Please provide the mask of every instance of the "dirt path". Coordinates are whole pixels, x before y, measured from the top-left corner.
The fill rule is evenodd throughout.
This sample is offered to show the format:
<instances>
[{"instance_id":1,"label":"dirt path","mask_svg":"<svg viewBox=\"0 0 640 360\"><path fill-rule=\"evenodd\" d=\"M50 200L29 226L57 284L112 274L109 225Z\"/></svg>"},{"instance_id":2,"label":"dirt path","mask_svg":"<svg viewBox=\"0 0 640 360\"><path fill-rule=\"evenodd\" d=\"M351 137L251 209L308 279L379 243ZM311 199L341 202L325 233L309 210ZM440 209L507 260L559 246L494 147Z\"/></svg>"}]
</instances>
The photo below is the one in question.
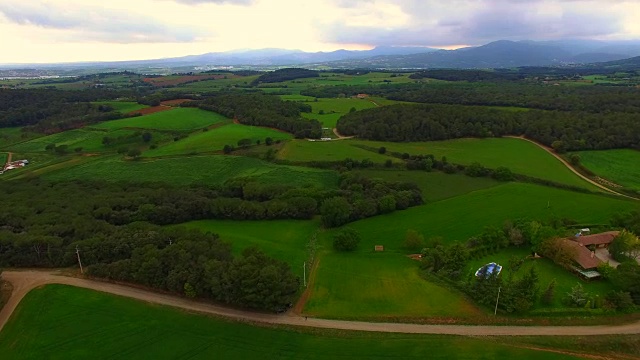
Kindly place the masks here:
<instances>
[{"instance_id":1,"label":"dirt path","mask_svg":"<svg viewBox=\"0 0 640 360\"><path fill-rule=\"evenodd\" d=\"M476 336L571 336L626 334L640 334L640 322L622 325L576 326L478 326L456 325L429 325L394 323L384 323L332 320L311 318L307 319L291 313L280 315L260 313L238 310L210 304L192 301L184 298L152 292L146 290L115 284L63 276L59 272L47 271L24 270L26 271L7 271L3 272L3 278L13 284L14 289L11 297L0 313L0 332L4 326L22 298L32 289L47 284L63 284L80 287L136 299L152 303L170 306L196 312L213 314L243 321L262 323L301 326L317 328L397 333L440 334Z\"/></svg>"},{"instance_id":2,"label":"dirt path","mask_svg":"<svg viewBox=\"0 0 640 360\"><path fill-rule=\"evenodd\" d=\"M338 132L337 128L332 128L333 132L337 137L338 138L333 140L342 140L351 139L355 137L356 136L343 136Z\"/></svg>"},{"instance_id":3,"label":"dirt path","mask_svg":"<svg viewBox=\"0 0 640 360\"><path fill-rule=\"evenodd\" d=\"M519 139L527 141L536 145L544 150L553 156L562 163L570 170L575 174L584 180L590 183L607 192L617 195L625 197L631 199L638 200L636 198L622 194L610 189L605 186L598 183L585 176L576 170L565 160L548 147L527 138L523 136L506 136L504 137Z\"/></svg>"}]
</instances>

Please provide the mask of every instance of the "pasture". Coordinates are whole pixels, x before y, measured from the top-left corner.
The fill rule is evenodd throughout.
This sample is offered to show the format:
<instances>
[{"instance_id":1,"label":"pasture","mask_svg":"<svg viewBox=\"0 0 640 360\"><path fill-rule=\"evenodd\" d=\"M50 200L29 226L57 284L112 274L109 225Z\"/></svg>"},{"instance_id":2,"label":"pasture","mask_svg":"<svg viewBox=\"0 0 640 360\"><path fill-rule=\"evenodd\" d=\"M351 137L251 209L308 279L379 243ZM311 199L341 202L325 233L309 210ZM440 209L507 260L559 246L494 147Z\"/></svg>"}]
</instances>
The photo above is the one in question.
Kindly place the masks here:
<instances>
[{"instance_id":1,"label":"pasture","mask_svg":"<svg viewBox=\"0 0 640 360\"><path fill-rule=\"evenodd\" d=\"M474 191L488 188L500 185L501 183L489 178L473 178L460 174L446 174L442 172L409 171L399 170L357 170L356 173L361 174L367 177L381 179L385 181L396 182L412 182L418 185L421 190L425 202L433 202L469 193Z\"/></svg>"},{"instance_id":2,"label":"pasture","mask_svg":"<svg viewBox=\"0 0 640 360\"><path fill-rule=\"evenodd\" d=\"M132 161L128 161L116 156L98 158L86 163L45 174L44 177L53 180L64 180L85 179L115 181L154 182L163 182L180 185L184 185L196 183L209 184L220 184L229 179L238 178L253 178L266 183L284 183L294 185L314 185L320 187L336 187L338 182L338 174L332 171L320 170L301 167L276 165L252 158L232 156L195 156Z\"/></svg>"},{"instance_id":3,"label":"pasture","mask_svg":"<svg viewBox=\"0 0 640 360\"><path fill-rule=\"evenodd\" d=\"M581 280L578 276L571 273L546 258L530 259L525 260L523 264L516 272L512 272L508 267L509 259L516 257L521 259L527 257L532 254L529 248L508 248L494 254L470 261L465 274L474 274L477 269L488 263L495 262L503 266L500 276L505 277L513 275L517 278L528 272L533 267L537 272L539 279L539 285L540 295L545 291L551 281L555 279L556 283L554 300L552 305L547 307L560 308L566 308L562 301L570 291L572 287L579 283L583 285L585 291L592 295L597 295L603 299L609 291L613 290L612 284L605 280L599 280L586 282ZM547 305L537 304L537 308L544 307Z\"/></svg>"},{"instance_id":4,"label":"pasture","mask_svg":"<svg viewBox=\"0 0 640 360\"><path fill-rule=\"evenodd\" d=\"M605 196L579 193L524 183L506 183L466 194L392 213L361 220L347 225L360 233L362 239L359 251L368 252L375 245L385 245L385 251L404 251L402 246L407 230L412 229L422 233L426 239L440 235L447 244L456 241L465 241L470 237L481 233L485 226L502 226L505 220L522 218L542 220L554 217L573 219L580 224L606 224L614 213L631 210L638 207L634 201L610 198Z\"/></svg>"},{"instance_id":5,"label":"pasture","mask_svg":"<svg viewBox=\"0 0 640 360\"><path fill-rule=\"evenodd\" d=\"M10 145L8 149L21 152L44 152L47 145L54 144L57 146L63 145L67 145L70 151L77 147L82 147L84 151L102 151L106 149L102 143L102 139L106 136L116 139L119 138L125 138L134 134L134 130L117 130L109 132L101 131L96 131L81 129L76 129L37 138L26 142Z\"/></svg>"},{"instance_id":6,"label":"pasture","mask_svg":"<svg viewBox=\"0 0 640 360\"><path fill-rule=\"evenodd\" d=\"M371 333L253 326L249 324L200 315L90 290L61 285L48 285L31 291L23 300L0 335L0 352L5 360L22 359L131 359L140 358L163 359L277 359L281 358L306 359L334 359L338 357L353 359L389 359L393 358L416 359L491 359L502 358L552 360L577 359L577 357L548 351L520 348L510 340L505 345L496 339L471 338L456 336Z\"/></svg>"},{"instance_id":7,"label":"pasture","mask_svg":"<svg viewBox=\"0 0 640 360\"><path fill-rule=\"evenodd\" d=\"M93 128L100 129L113 130L127 128L149 129L162 130L187 131L195 130L230 120L219 114L195 108L175 108L171 110L155 113L147 115L109 121L93 126Z\"/></svg>"},{"instance_id":8,"label":"pasture","mask_svg":"<svg viewBox=\"0 0 640 360\"><path fill-rule=\"evenodd\" d=\"M322 255L310 295L303 312L312 316L351 319L362 319L439 318L444 319L453 317L464 318L482 316L483 312L460 294L443 286L426 281L419 276L418 262L396 253L382 252L373 252L373 246L364 248L361 244L361 253L331 253Z\"/></svg>"},{"instance_id":9,"label":"pasture","mask_svg":"<svg viewBox=\"0 0 640 360\"><path fill-rule=\"evenodd\" d=\"M13 127L11 128L0 128L0 149L6 148L10 145L21 142L28 141L28 140L43 135L24 131L22 127Z\"/></svg>"},{"instance_id":10,"label":"pasture","mask_svg":"<svg viewBox=\"0 0 640 360\"><path fill-rule=\"evenodd\" d=\"M590 151L583 151L578 153L581 159L581 163L587 168L597 175L622 186L637 190L640 190L640 151L629 149L616 149L614 150Z\"/></svg>"},{"instance_id":11,"label":"pasture","mask_svg":"<svg viewBox=\"0 0 640 360\"><path fill-rule=\"evenodd\" d=\"M368 159L377 163L383 163L387 160L391 160L395 162L401 162L401 160L372 151L366 150L353 145L353 143L347 140L319 141L297 140L293 140L286 143L282 149L277 153L277 158L297 162L322 161L341 161L350 158L356 160L361 160Z\"/></svg>"},{"instance_id":12,"label":"pasture","mask_svg":"<svg viewBox=\"0 0 640 360\"><path fill-rule=\"evenodd\" d=\"M371 147L376 149L382 146L386 147L388 152L408 153L412 155L424 154L422 155L432 154L438 159L445 157L449 162L466 165L477 162L488 168L506 167L517 173L569 185L577 186L593 190L599 189L583 180L568 169L559 161L534 144L523 140L511 138L487 138L485 139L461 139L442 141L406 143L400 143L352 140L354 144Z\"/></svg>"},{"instance_id":13,"label":"pasture","mask_svg":"<svg viewBox=\"0 0 640 360\"><path fill-rule=\"evenodd\" d=\"M99 102L94 102L91 104L100 105L106 105L123 114L127 114L137 110L143 109L149 107L146 105L136 103L138 102L115 101L103 101Z\"/></svg>"},{"instance_id":14,"label":"pasture","mask_svg":"<svg viewBox=\"0 0 640 360\"><path fill-rule=\"evenodd\" d=\"M7 161L8 157L8 153L0 152L0 170L2 170L1 168Z\"/></svg>"},{"instance_id":15,"label":"pasture","mask_svg":"<svg viewBox=\"0 0 640 360\"><path fill-rule=\"evenodd\" d=\"M231 88L247 86L260 75L252 75L254 76L238 77L229 77L226 79L205 80L186 84L182 84L173 88L166 89L169 91L183 91L187 90L196 93L225 90Z\"/></svg>"},{"instance_id":16,"label":"pasture","mask_svg":"<svg viewBox=\"0 0 640 360\"><path fill-rule=\"evenodd\" d=\"M232 123L212 129L205 132L200 132L178 141L167 144L156 149L150 150L144 153L144 156L151 157L173 155L203 153L220 152L226 144L237 147L237 142L242 139L250 139L253 145L259 140L263 145L265 138L270 137L274 140L282 140L291 139L293 136L287 133L267 128Z\"/></svg>"},{"instance_id":17,"label":"pasture","mask_svg":"<svg viewBox=\"0 0 640 360\"><path fill-rule=\"evenodd\" d=\"M320 225L318 221L298 220L243 221L219 220L200 220L178 225L198 229L204 232L210 232L218 234L222 240L231 244L234 253L239 254L246 248L254 246L260 249L268 255L288 263L295 274L302 279L303 275L303 265L309 258L309 253L307 247L310 238Z\"/></svg>"}]
</instances>

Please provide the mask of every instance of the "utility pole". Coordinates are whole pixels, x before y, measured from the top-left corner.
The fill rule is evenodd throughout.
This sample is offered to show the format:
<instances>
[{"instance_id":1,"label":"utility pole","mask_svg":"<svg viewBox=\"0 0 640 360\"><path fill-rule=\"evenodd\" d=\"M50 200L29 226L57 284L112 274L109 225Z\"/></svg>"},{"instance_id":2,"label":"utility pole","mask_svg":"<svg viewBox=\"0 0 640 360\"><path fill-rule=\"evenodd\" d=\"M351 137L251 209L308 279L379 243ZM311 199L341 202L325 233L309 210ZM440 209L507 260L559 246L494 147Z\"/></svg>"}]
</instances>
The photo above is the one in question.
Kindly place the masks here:
<instances>
[{"instance_id":1,"label":"utility pole","mask_svg":"<svg viewBox=\"0 0 640 360\"><path fill-rule=\"evenodd\" d=\"M494 313L495 316L497 314L497 310L499 299L501 288L502 287L499 287L498 292L495 308Z\"/></svg>"},{"instance_id":2,"label":"utility pole","mask_svg":"<svg viewBox=\"0 0 640 360\"><path fill-rule=\"evenodd\" d=\"M83 273L83 269L80 257L78 246L76 246L76 252L79 265L82 275Z\"/></svg>"},{"instance_id":3,"label":"utility pole","mask_svg":"<svg viewBox=\"0 0 640 360\"><path fill-rule=\"evenodd\" d=\"M304 284L305 289L306 287L306 262L304 262L303 265L303 272Z\"/></svg>"}]
</instances>

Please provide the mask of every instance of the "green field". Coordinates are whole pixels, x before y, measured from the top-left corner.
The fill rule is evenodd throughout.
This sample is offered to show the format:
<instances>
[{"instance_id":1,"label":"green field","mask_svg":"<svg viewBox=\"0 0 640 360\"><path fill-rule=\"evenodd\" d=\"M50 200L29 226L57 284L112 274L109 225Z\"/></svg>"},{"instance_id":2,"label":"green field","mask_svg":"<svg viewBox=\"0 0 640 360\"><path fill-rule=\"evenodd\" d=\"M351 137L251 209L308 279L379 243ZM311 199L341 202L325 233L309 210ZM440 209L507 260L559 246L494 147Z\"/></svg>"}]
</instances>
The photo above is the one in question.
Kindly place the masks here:
<instances>
[{"instance_id":1,"label":"green field","mask_svg":"<svg viewBox=\"0 0 640 360\"><path fill-rule=\"evenodd\" d=\"M513 274L517 277L529 272L530 268L534 267L538 274L539 278L540 295L554 278L556 282L554 302L551 307L560 308L566 308L562 301L570 291L572 287L579 283L583 285L584 289L589 293L593 295L598 295L602 298L613 289L612 285L607 281L601 280L586 282L545 258L540 258L536 259L527 259L518 271ZM495 262L503 266L501 273L502 278L508 277L511 273L507 266L510 258L514 256L521 258L525 258L532 254L529 248L510 248L500 251L499 253L486 256L480 259L470 261L467 270L468 274L473 274L482 266L491 262Z\"/></svg>"},{"instance_id":2,"label":"green field","mask_svg":"<svg viewBox=\"0 0 640 360\"><path fill-rule=\"evenodd\" d=\"M0 149L6 148L10 145L28 140L40 136L44 135L40 134L28 132L24 132L22 127L14 127L12 128L0 128Z\"/></svg>"},{"instance_id":3,"label":"green field","mask_svg":"<svg viewBox=\"0 0 640 360\"><path fill-rule=\"evenodd\" d=\"M100 151L106 149L102 143L102 139L106 136L114 138L131 136L136 131L130 130L117 130L108 132L82 129L75 129L42 137L32 140L8 146L7 148L13 151L26 152L44 152L47 145L54 144L57 146L63 145L67 145L70 151L77 147L82 147L84 151Z\"/></svg>"},{"instance_id":4,"label":"green field","mask_svg":"<svg viewBox=\"0 0 640 360\"><path fill-rule=\"evenodd\" d=\"M377 163L383 163L387 160L391 160L395 162L401 162L401 160L386 155L382 155L375 151L369 151L356 146L348 140L319 141L297 140L293 140L286 143L284 147L278 152L277 158L297 162L320 161L341 161L350 158L356 160L361 160L368 159Z\"/></svg>"},{"instance_id":5,"label":"green field","mask_svg":"<svg viewBox=\"0 0 640 360\"><path fill-rule=\"evenodd\" d=\"M637 190L640 190L640 151L629 149L616 149L614 150L592 151L583 151L578 153L584 166L599 176L622 186Z\"/></svg>"},{"instance_id":6,"label":"green field","mask_svg":"<svg viewBox=\"0 0 640 360\"><path fill-rule=\"evenodd\" d=\"M420 232L427 238L441 236L446 242L465 241L470 237L481 233L485 226L501 226L506 219L528 218L542 220L554 217L573 219L582 224L607 224L612 214L637 208L637 203L630 200L621 200L598 195L584 194L530 184L520 183L507 183L455 197L388 214L361 220L347 225L360 232L362 238L360 249L364 252L370 251L376 245L385 245L385 251L402 251L401 247L407 230L412 229Z\"/></svg>"},{"instance_id":7,"label":"green field","mask_svg":"<svg viewBox=\"0 0 640 360\"><path fill-rule=\"evenodd\" d=\"M534 144L523 140L510 138L487 138L485 139L461 139L442 141L407 143L377 142L372 141L350 140L355 144L376 148L383 146L390 152L408 153L412 155L425 154L432 154L438 159L445 156L449 162L466 165L474 162L478 162L488 168L496 168L502 166L510 168L513 172L565 184L583 187L592 190L598 190L598 188L583 180L568 169L559 161Z\"/></svg>"},{"instance_id":8,"label":"green field","mask_svg":"<svg viewBox=\"0 0 640 360\"><path fill-rule=\"evenodd\" d=\"M194 108L175 108L168 111L164 111L147 115L123 119L109 121L93 126L94 128L112 130L126 128L134 128L164 130L187 131L200 129L218 123L230 120L225 117L216 113Z\"/></svg>"},{"instance_id":9,"label":"green field","mask_svg":"<svg viewBox=\"0 0 640 360\"><path fill-rule=\"evenodd\" d=\"M179 185L196 183L209 184L220 184L231 178L249 177L268 183L280 183L294 185L315 185L321 187L336 187L338 180L337 172L290 166L282 166L276 165L252 158L232 156L191 156L187 157L132 161L123 160L119 157L103 157L75 166L48 173L43 177L54 180L63 180L86 179L115 181L158 182L165 182Z\"/></svg>"},{"instance_id":10,"label":"green field","mask_svg":"<svg viewBox=\"0 0 640 360\"><path fill-rule=\"evenodd\" d=\"M4 153L0 152L0 171L3 166L7 161L8 159L8 153Z\"/></svg>"},{"instance_id":11,"label":"green field","mask_svg":"<svg viewBox=\"0 0 640 360\"><path fill-rule=\"evenodd\" d=\"M111 107L115 110L125 114L148 107L147 105L140 104L136 102L116 101L102 101L100 102L93 102L93 104L100 105L107 105Z\"/></svg>"},{"instance_id":12,"label":"green field","mask_svg":"<svg viewBox=\"0 0 640 360\"><path fill-rule=\"evenodd\" d=\"M421 190L425 202L433 202L465 194L474 191L500 185L501 183L489 178L473 178L460 174L446 174L441 172L408 171L400 170L359 170L355 172L371 178L376 178L393 182L412 182L418 185Z\"/></svg>"},{"instance_id":13,"label":"green field","mask_svg":"<svg viewBox=\"0 0 640 360\"><path fill-rule=\"evenodd\" d=\"M356 111L375 107L382 104L397 103L378 98L377 102L372 99L342 98L319 98L314 102L314 98L297 95L283 95L280 97L286 100L303 101L312 107L312 113L302 113L303 118L316 119L323 123L324 127L334 128L339 118L343 115L349 113L353 107Z\"/></svg>"},{"instance_id":14,"label":"green field","mask_svg":"<svg viewBox=\"0 0 640 360\"><path fill-rule=\"evenodd\" d=\"M240 86L247 86L259 76L256 75L252 76L223 79L207 80L184 84L179 85L175 87L166 89L169 91L185 91L185 89L197 93L215 91L226 90Z\"/></svg>"},{"instance_id":15,"label":"green field","mask_svg":"<svg viewBox=\"0 0 640 360\"><path fill-rule=\"evenodd\" d=\"M225 145L231 145L237 148L237 142L242 139L251 139L253 145L259 139L263 145L265 138L270 137L275 140L283 140L293 138L290 134L267 128L237 124L232 123L192 135L186 138L146 152L145 151L144 156L149 157L172 155L217 152L221 151Z\"/></svg>"},{"instance_id":16,"label":"green field","mask_svg":"<svg viewBox=\"0 0 640 360\"><path fill-rule=\"evenodd\" d=\"M390 83L405 83L419 81L408 78L409 74L397 74L376 72L360 75L349 75L338 73L323 73L318 77L298 79L277 83L260 84L260 89L267 93L272 92L276 92L281 93L285 92L294 95L298 94L303 90L309 87L324 86L349 85L380 85Z\"/></svg>"},{"instance_id":17,"label":"green field","mask_svg":"<svg viewBox=\"0 0 640 360\"><path fill-rule=\"evenodd\" d=\"M321 330L316 331L257 326L189 313L168 307L155 305L94 291L61 285L48 285L31 291L24 299L0 335L0 353L3 359L143 359L334 359L338 358L353 359L538 359L542 360L577 359L573 356L539 350L520 348L511 343L502 344L495 339L472 338L456 336L371 333Z\"/></svg>"},{"instance_id":18,"label":"green field","mask_svg":"<svg viewBox=\"0 0 640 360\"><path fill-rule=\"evenodd\" d=\"M251 221L205 220L180 224L190 228L195 228L205 232L210 232L218 234L222 240L231 243L233 252L237 254L247 247L255 246L270 256L286 262L290 265L295 274L302 279L303 275L303 265L309 258L307 247L310 237L319 227L319 223L315 221L293 220Z\"/></svg>"},{"instance_id":19,"label":"green field","mask_svg":"<svg viewBox=\"0 0 640 360\"><path fill-rule=\"evenodd\" d=\"M324 255L320 261L310 299L306 304L304 312L315 316L335 318L371 319L426 318L466 318L479 316L483 313L461 295L443 286L428 282L419 276L418 262L402 255L385 252L376 254L371 247L358 254L332 253Z\"/></svg>"}]
</instances>

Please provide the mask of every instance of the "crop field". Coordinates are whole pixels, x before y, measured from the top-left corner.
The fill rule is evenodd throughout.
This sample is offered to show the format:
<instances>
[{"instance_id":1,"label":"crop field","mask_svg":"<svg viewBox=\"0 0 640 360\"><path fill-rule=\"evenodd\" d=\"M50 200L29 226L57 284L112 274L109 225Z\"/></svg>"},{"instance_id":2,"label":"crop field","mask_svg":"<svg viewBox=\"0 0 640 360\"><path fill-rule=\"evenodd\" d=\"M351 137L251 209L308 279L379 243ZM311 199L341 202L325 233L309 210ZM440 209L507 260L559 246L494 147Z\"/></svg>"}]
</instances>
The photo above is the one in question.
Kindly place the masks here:
<instances>
[{"instance_id":1,"label":"crop field","mask_svg":"<svg viewBox=\"0 0 640 360\"><path fill-rule=\"evenodd\" d=\"M375 178L393 182L412 182L416 184L420 187L425 202L433 202L469 193L477 190L484 189L500 185L501 183L489 178L473 178L459 174L446 174L442 172L409 171L399 170L359 170L355 172L370 178Z\"/></svg>"},{"instance_id":2,"label":"crop field","mask_svg":"<svg viewBox=\"0 0 640 360\"><path fill-rule=\"evenodd\" d=\"M607 224L612 214L637 208L635 201L616 199L599 195L584 194L530 184L520 183L508 183L455 197L388 214L362 220L346 225L357 230L362 238L360 249L365 252L373 249L374 245L385 245L385 251L402 251L402 245L407 230L412 229L422 233L426 239L437 236L442 237L445 242L466 241L469 237L479 234L485 226L502 226L505 220L523 218L543 220L553 217L573 219L580 224Z\"/></svg>"},{"instance_id":3,"label":"crop field","mask_svg":"<svg viewBox=\"0 0 640 360\"><path fill-rule=\"evenodd\" d=\"M465 318L483 315L481 311L461 295L443 286L428 282L419 277L418 262L396 253L374 252L372 246L357 254L339 253L325 254L320 261L311 295L305 306L304 312L314 316L351 319L376 318L447 318L454 317Z\"/></svg>"},{"instance_id":4,"label":"crop field","mask_svg":"<svg viewBox=\"0 0 640 360\"><path fill-rule=\"evenodd\" d=\"M406 143L378 142L371 141L351 140L356 144L377 148L383 146L392 152L408 153L413 155L422 154L431 154L439 159L444 156L450 162L466 165L477 162L488 168L509 167L513 172L569 185L578 186L592 190L598 190L598 188L583 180L569 170L559 161L534 144L519 139L507 138L488 138L484 139L462 139L442 141Z\"/></svg>"},{"instance_id":5,"label":"crop field","mask_svg":"<svg viewBox=\"0 0 640 360\"><path fill-rule=\"evenodd\" d=\"M131 130L117 130L108 132L102 131L96 131L81 129L75 129L38 138L28 141L9 146L8 149L23 152L44 152L46 146L50 144L61 145L67 145L70 151L77 147L82 147L84 151L102 151L107 149L102 143L102 139L106 136L113 138L126 137L135 133Z\"/></svg>"},{"instance_id":6,"label":"crop field","mask_svg":"<svg viewBox=\"0 0 640 360\"><path fill-rule=\"evenodd\" d=\"M576 276L546 258L539 258L537 259L529 259L525 261L518 271L513 274L517 277L529 272L531 267L534 267L539 277L539 283L540 293L542 294L552 280L556 281L554 302L550 307L560 308L567 307L561 302L576 284L582 284L586 292L592 295L598 295L602 298L613 289L612 285L607 281L601 280L587 282L583 281ZM501 251L498 253L486 256L480 259L470 261L467 270L468 274L474 274L477 269L488 263L495 262L503 266L501 273L501 277L508 277L511 273L506 265L512 257L525 258L531 255L530 248L524 248L520 249L514 248L510 248ZM539 303L537 307L545 307Z\"/></svg>"},{"instance_id":7,"label":"crop field","mask_svg":"<svg viewBox=\"0 0 640 360\"><path fill-rule=\"evenodd\" d=\"M592 151L585 151L579 152L582 164L597 175L620 185L640 191L640 151L629 149L616 149L614 150Z\"/></svg>"},{"instance_id":8,"label":"crop field","mask_svg":"<svg viewBox=\"0 0 640 360\"><path fill-rule=\"evenodd\" d=\"M242 177L255 178L259 181L267 183L284 183L294 185L315 185L319 187L336 187L338 182L338 174L332 171L320 170L301 167L274 165L251 157L221 156L196 156L133 161L126 161L119 157L102 157L80 165L59 170L45 175L44 177L54 180L86 179L116 181L124 180L138 182L164 182L181 185L197 183L208 184L220 184L229 179Z\"/></svg>"},{"instance_id":9,"label":"crop field","mask_svg":"<svg viewBox=\"0 0 640 360\"><path fill-rule=\"evenodd\" d=\"M268 255L288 263L296 275L303 279L303 265L309 258L307 247L310 238L320 225L318 221L298 220L245 221L217 220L200 220L179 225L184 226L218 234L223 241L231 243L233 252L239 254L246 248L253 246L257 247Z\"/></svg>"},{"instance_id":10,"label":"crop field","mask_svg":"<svg viewBox=\"0 0 640 360\"><path fill-rule=\"evenodd\" d=\"M507 358L541 360L578 359L576 357L559 353L528 349L485 339L454 336L369 333L338 331L316 331L257 326L189 313L168 307L156 305L90 290L61 285L48 285L32 291L26 296L0 335L0 349L3 359L112 359L150 358L155 359L251 359L278 358L333 359L339 357L353 359L442 359L461 358L470 360Z\"/></svg>"},{"instance_id":11,"label":"crop field","mask_svg":"<svg viewBox=\"0 0 640 360\"><path fill-rule=\"evenodd\" d=\"M203 132L200 132L178 141L170 143L164 146L145 152L143 156L150 157L171 155L216 152L222 151L224 145L231 145L237 148L237 142L242 139L250 139L253 145L259 139L263 145L266 137L270 137L275 140L284 140L293 138L290 134L267 128L232 123Z\"/></svg>"},{"instance_id":12,"label":"crop field","mask_svg":"<svg viewBox=\"0 0 640 360\"><path fill-rule=\"evenodd\" d=\"M313 161L341 161L347 158L358 160L368 159L377 163L383 163L389 159L395 162L401 162L401 160L388 156L380 154L378 152L366 150L353 145L353 143L347 140L319 141L297 140L293 140L286 143L284 147L279 152L277 156L280 159L302 162Z\"/></svg>"},{"instance_id":13,"label":"crop field","mask_svg":"<svg viewBox=\"0 0 640 360\"><path fill-rule=\"evenodd\" d=\"M136 103L138 102L115 101L102 101L100 102L93 102L93 104L100 105L107 105L111 107L115 110L125 114L138 110L143 109L149 107L146 105Z\"/></svg>"},{"instance_id":14,"label":"crop field","mask_svg":"<svg viewBox=\"0 0 640 360\"><path fill-rule=\"evenodd\" d=\"M126 128L134 128L164 130L187 131L200 129L221 122L228 121L227 118L216 113L194 108L177 108L169 111L160 112L148 115L109 121L93 126L94 128L112 130Z\"/></svg>"}]
</instances>

